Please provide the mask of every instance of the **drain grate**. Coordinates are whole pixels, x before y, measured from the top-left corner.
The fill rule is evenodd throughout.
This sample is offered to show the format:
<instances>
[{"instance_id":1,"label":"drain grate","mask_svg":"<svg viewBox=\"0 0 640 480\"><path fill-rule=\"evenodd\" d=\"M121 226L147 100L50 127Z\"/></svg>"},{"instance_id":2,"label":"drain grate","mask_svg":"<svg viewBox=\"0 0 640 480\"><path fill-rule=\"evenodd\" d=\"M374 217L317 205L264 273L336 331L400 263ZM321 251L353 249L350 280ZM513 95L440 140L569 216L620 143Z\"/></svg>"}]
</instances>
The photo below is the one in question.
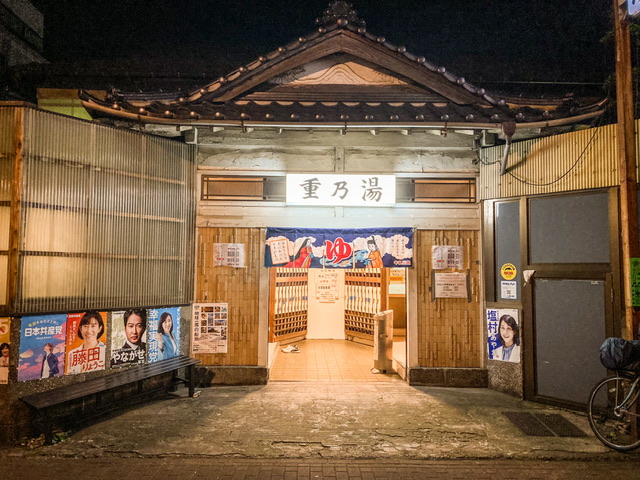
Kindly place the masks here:
<instances>
[{"instance_id":1,"label":"drain grate","mask_svg":"<svg viewBox=\"0 0 640 480\"><path fill-rule=\"evenodd\" d=\"M504 415L525 434L531 436L548 436L571 437L586 437L587 435L581 430L570 422L560 414L533 414L526 412L503 412Z\"/></svg>"},{"instance_id":2,"label":"drain grate","mask_svg":"<svg viewBox=\"0 0 640 480\"><path fill-rule=\"evenodd\" d=\"M587 435L563 416L559 414L535 414L535 417L543 423L550 430L557 436L562 437L586 437Z\"/></svg>"}]
</instances>

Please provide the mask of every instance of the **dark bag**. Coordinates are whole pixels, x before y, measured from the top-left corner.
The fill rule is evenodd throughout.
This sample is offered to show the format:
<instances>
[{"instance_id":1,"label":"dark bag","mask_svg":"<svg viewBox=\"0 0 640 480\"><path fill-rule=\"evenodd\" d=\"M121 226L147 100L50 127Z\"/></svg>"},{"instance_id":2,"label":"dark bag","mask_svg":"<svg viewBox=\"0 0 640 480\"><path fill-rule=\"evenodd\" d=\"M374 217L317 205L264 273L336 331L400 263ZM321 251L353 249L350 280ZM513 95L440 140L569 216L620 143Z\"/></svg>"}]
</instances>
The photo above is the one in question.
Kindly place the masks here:
<instances>
[{"instance_id":1,"label":"dark bag","mask_svg":"<svg viewBox=\"0 0 640 480\"><path fill-rule=\"evenodd\" d=\"M628 340L621 338L611 337L606 339L600 348L600 356L601 362L607 369L616 370L626 369L633 370L640 370L640 341L632 340Z\"/></svg>"}]
</instances>

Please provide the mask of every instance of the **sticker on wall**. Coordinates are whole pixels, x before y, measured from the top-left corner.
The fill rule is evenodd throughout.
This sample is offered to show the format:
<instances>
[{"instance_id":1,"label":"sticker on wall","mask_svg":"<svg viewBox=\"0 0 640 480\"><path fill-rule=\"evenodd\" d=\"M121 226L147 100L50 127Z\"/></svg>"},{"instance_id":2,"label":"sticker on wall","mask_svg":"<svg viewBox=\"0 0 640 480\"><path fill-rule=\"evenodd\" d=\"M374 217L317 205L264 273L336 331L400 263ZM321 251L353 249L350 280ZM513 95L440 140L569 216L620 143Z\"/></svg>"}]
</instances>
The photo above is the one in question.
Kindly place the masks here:
<instances>
[{"instance_id":1,"label":"sticker on wall","mask_svg":"<svg viewBox=\"0 0 640 480\"><path fill-rule=\"evenodd\" d=\"M488 358L493 360L504 361L514 363L520 363L520 326L518 322L518 309L486 309L487 318Z\"/></svg>"},{"instance_id":2,"label":"sticker on wall","mask_svg":"<svg viewBox=\"0 0 640 480\"><path fill-rule=\"evenodd\" d=\"M506 263L502 265L500 272L503 279L508 281L512 280L516 277L517 273L517 270L514 264L508 263Z\"/></svg>"},{"instance_id":3,"label":"sticker on wall","mask_svg":"<svg viewBox=\"0 0 640 480\"><path fill-rule=\"evenodd\" d=\"M513 281L501 281L501 296L500 294L501 299L513 300L517 299L517 282Z\"/></svg>"},{"instance_id":4,"label":"sticker on wall","mask_svg":"<svg viewBox=\"0 0 640 480\"><path fill-rule=\"evenodd\" d=\"M640 306L640 258L630 258L630 270L631 288L632 306Z\"/></svg>"}]
</instances>

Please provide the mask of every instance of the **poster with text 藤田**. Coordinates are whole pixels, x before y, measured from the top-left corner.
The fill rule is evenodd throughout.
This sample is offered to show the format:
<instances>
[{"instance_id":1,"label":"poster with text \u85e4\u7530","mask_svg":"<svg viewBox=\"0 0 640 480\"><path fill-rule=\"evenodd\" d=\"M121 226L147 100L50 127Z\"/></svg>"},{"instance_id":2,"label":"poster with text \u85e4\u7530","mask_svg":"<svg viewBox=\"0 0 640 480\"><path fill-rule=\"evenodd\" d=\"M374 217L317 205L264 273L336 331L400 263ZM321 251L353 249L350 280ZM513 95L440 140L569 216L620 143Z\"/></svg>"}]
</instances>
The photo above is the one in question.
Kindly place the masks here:
<instances>
[{"instance_id":1,"label":"poster with text \u85e4\u7530","mask_svg":"<svg viewBox=\"0 0 640 480\"><path fill-rule=\"evenodd\" d=\"M520 363L520 349L521 349L519 316L517 309L486 309L488 348L488 358L492 360L504 361L514 363Z\"/></svg>"},{"instance_id":2,"label":"poster with text \u85e4\u7530","mask_svg":"<svg viewBox=\"0 0 640 480\"><path fill-rule=\"evenodd\" d=\"M193 305L192 340L192 353L227 353L228 345L228 322L229 320L228 303L201 303Z\"/></svg>"},{"instance_id":3,"label":"poster with text \u85e4\u7530","mask_svg":"<svg viewBox=\"0 0 640 480\"><path fill-rule=\"evenodd\" d=\"M146 362L147 341L147 311L144 309L128 309L130 310L112 312L111 317L111 354L110 363L112 367L119 367L138 364L142 364Z\"/></svg>"},{"instance_id":4,"label":"poster with text \u85e4\u7530","mask_svg":"<svg viewBox=\"0 0 640 480\"><path fill-rule=\"evenodd\" d=\"M0 317L0 384L7 384L8 382L10 359L11 346L10 341L10 333L11 317Z\"/></svg>"},{"instance_id":5,"label":"poster with text \u85e4\u7530","mask_svg":"<svg viewBox=\"0 0 640 480\"><path fill-rule=\"evenodd\" d=\"M170 308L148 309L148 340L147 344L148 358L149 363L153 363L165 359L174 357L180 355L180 311L179 307L174 307Z\"/></svg>"},{"instance_id":6,"label":"poster with text \u85e4\u7530","mask_svg":"<svg viewBox=\"0 0 640 480\"><path fill-rule=\"evenodd\" d=\"M22 381L63 376L64 371L66 326L67 314L54 314L52 315L30 316L22 317L18 369L18 381Z\"/></svg>"},{"instance_id":7,"label":"poster with text \u85e4\u7530","mask_svg":"<svg viewBox=\"0 0 640 480\"><path fill-rule=\"evenodd\" d=\"M66 353L65 374L75 374L101 370L105 370L106 358L107 318L107 312L88 311L88 312L68 314L67 319Z\"/></svg>"}]
</instances>

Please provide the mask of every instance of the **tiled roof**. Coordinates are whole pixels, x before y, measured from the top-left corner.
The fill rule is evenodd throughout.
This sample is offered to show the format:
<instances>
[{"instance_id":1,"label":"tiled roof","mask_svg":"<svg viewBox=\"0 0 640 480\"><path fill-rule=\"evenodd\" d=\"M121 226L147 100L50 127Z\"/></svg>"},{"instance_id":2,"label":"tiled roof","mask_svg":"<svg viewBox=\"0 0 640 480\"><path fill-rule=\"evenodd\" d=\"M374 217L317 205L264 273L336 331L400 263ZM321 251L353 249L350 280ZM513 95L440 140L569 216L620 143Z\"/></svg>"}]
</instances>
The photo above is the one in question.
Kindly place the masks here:
<instances>
[{"instance_id":1,"label":"tiled roof","mask_svg":"<svg viewBox=\"0 0 640 480\"><path fill-rule=\"evenodd\" d=\"M395 124L436 125L452 124L474 128L485 128L507 122L526 125L565 124L589 119L601 114L605 100L568 98L546 99L507 98L485 90L407 50L367 31L364 23L347 2L337 1L332 3L317 22L318 28L306 37L301 37L189 93L148 93L130 94L114 91L103 101L81 91L84 104L95 117L119 118L144 123L171 124L221 124L238 123L294 125L298 124L321 125L332 124L391 125ZM307 63L336 54L342 54L373 64L405 80L407 88L348 88L275 88L269 81Z\"/></svg>"}]
</instances>

